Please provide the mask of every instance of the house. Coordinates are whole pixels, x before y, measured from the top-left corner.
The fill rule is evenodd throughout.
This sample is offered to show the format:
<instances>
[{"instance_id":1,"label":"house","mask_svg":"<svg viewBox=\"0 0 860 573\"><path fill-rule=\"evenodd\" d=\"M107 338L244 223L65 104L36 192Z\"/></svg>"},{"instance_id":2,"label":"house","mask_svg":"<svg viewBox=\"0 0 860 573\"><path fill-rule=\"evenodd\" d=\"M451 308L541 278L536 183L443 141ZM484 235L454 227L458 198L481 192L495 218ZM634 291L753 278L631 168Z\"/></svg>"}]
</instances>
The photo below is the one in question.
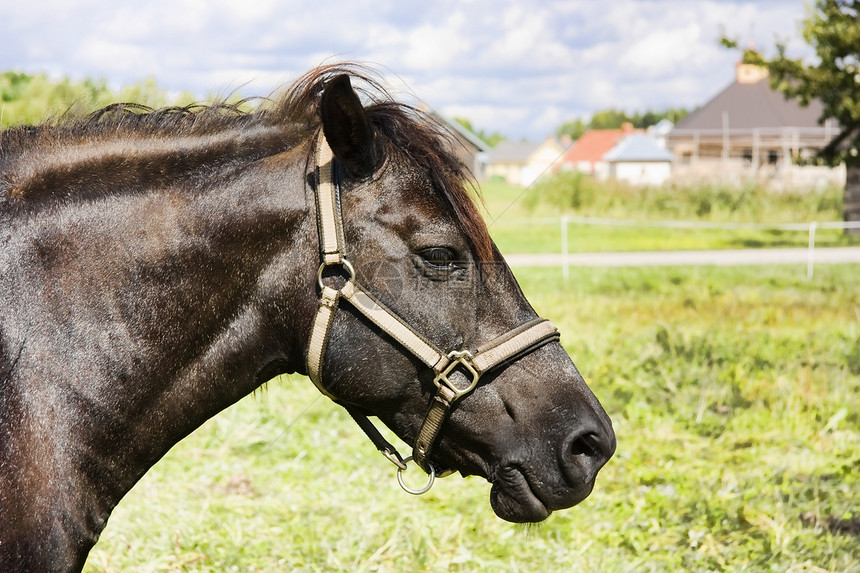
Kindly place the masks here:
<instances>
[{"instance_id":1,"label":"house","mask_svg":"<svg viewBox=\"0 0 860 573\"><path fill-rule=\"evenodd\" d=\"M488 164L485 171L487 178L497 178L505 180L508 184L525 187L531 185L545 172L550 171L556 168L564 149L561 143L555 137L550 137L539 143L524 141L503 141L490 151Z\"/></svg>"},{"instance_id":2,"label":"house","mask_svg":"<svg viewBox=\"0 0 860 573\"><path fill-rule=\"evenodd\" d=\"M677 158L673 178L703 178L716 177L765 181L776 180L785 183L799 184L806 180L814 181L833 174L827 168L798 168L796 162L813 159L818 151L829 143L839 130L835 122L828 120L822 125L818 123L822 110L821 102L812 100L807 107L801 107L796 100L788 100L778 91L771 89L767 69L739 62L736 71L736 80L712 99L679 122L667 137L667 145Z\"/></svg>"},{"instance_id":3,"label":"house","mask_svg":"<svg viewBox=\"0 0 860 573\"><path fill-rule=\"evenodd\" d=\"M653 129L647 134L642 130L634 129L630 123L624 124L621 129L589 130L566 151L561 161L561 169L581 171L601 180L612 178L624 181L636 185L654 185L661 184L669 178L672 168L673 155L661 145L665 138L665 133L672 127L670 122L658 124L660 129Z\"/></svg>"},{"instance_id":4,"label":"house","mask_svg":"<svg viewBox=\"0 0 860 573\"><path fill-rule=\"evenodd\" d=\"M671 176L672 168L673 154L660 146L658 142L650 136L640 133L634 133L623 138L619 143L603 156L603 160L609 167L609 177L635 185L661 185Z\"/></svg>"},{"instance_id":5,"label":"house","mask_svg":"<svg viewBox=\"0 0 860 573\"><path fill-rule=\"evenodd\" d=\"M604 160L604 156L624 138L637 132L630 123L626 123L621 129L593 129L586 132L570 147L566 150L560 161L561 170L574 170L586 173L603 180L609 176L609 164Z\"/></svg>"}]
</instances>

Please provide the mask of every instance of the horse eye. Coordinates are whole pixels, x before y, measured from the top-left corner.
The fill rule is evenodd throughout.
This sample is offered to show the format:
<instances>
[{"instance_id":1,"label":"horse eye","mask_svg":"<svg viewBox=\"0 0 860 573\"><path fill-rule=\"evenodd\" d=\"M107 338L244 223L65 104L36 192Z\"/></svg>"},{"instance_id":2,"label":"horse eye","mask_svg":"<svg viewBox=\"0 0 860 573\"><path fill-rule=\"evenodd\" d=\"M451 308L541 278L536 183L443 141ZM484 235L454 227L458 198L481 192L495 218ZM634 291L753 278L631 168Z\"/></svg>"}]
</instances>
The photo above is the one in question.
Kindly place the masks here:
<instances>
[{"instance_id":1,"label":"horse eye","mask_svg":"<svg viewBox=\"0 0 860 573\"><path fill-rule=\"evenodd\" d=\"M423 250L420 254L425 261L434 266L442 267L451 265L455 260L455 256L452 250L444 247L434 247Z\"/></svg>"}]
</instances>

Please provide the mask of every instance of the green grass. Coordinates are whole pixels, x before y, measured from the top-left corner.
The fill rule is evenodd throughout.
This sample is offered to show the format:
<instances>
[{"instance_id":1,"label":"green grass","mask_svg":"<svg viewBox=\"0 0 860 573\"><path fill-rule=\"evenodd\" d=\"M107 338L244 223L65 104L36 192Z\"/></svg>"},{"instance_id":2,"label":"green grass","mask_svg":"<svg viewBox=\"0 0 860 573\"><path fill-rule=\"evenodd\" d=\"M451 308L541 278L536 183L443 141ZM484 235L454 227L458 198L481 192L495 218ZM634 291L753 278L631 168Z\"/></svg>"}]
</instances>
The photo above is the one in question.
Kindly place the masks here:
<instances>
[{"instance_id":1,"label":"green grass","mask_svg":"<svg viewBox=\"0 0 860 573\"><path fill-rule=\"evenodd\" d=\"M218 416L172 450L119 505L88 562L86 571L860 571L860 543L855 535L832 533L799 517L808 512L820 518L860 519L860 266L821 266L809 282L800 267L621 269L578 269L563 283L555 269L520 269L517 275L536 310L559 325L565 345L614 421L619 451L600 474L594 493L583 503L533 527L516 526L495 518L488 504L489 485L479 478L448 477L423 497L408 496L397 487L392 466L380 456L343 411L323 397L302 377L278 380Z\"/></svg>"},{"instance_id":2,"label":"green grass","mask_svg":"<svg viewBox=\"0 0 860 573\"><path fill-rule=\"evenodd\" d=\"M775 193L756 187L730 187L708 186L676 188L672 187L638 189L610 182L599 184L582 175L566 174L544 181L529 189L515 188L499 182L487 182L482 187L490 231L503 253L561 253L561 234L559 218L562 214L586 217L612 218L639 222L638 226L592 225L573 223L568 226L570 252L648 250L807 247L809 239L808 232L767 229L676 229L648 225L659 221L688 221L702 223L761 224L802 223L842 220L842 190L831 188ZM816 232L816 245L822 247L860 245L860 237L847 235L842 231L821 229Z\"/></svg>"}]
</instances>

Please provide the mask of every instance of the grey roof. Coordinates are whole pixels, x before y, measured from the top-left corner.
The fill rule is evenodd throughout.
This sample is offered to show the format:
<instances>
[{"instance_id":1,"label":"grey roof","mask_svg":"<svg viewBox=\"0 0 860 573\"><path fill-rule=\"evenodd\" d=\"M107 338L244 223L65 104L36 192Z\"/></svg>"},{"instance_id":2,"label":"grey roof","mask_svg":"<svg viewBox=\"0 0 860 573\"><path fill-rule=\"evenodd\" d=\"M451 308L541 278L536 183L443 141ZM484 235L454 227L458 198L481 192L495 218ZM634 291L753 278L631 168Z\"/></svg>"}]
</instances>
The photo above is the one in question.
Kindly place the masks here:
<instances>
[{"instance_id":1,"label":"grey roof","mask_svg":"<svg viewBox=\"0 0 860 573\"><path fill-rule=\"evenodd\" d=\"M540 147L541 142L517 141L504 140L490 150L490 162L526 162L529 156Z\"/></svg>"},{"instance_id":2,"label":"grey roof","mask_svg":"<svg viewBox=\"0 0 860 573\"><path fill-rule=\"evenodd\" d=\"M786 100L781 93L770 88L769 79L765 78L754 83L746 83L734 82L704 105L687 116L676 125L677 130L717 130L726 127L730 130L764 128L806 127L819 127L818 120L822 113L822 105L818 100L814 100L806 107L801 107L796 100ZM729 125L723 126L724 116Z\"/></svg>"},{"instance_id":3,"label":"grey roof","mask_svg":"<svg viewBox=\"0 0 860 573\"><path fill-rule=\"evenodd\" d=\"M645 135L637 133L624 138L619 143L603 156L603 159L608 162L622 162L629 161L644 162L648 161L653 162L659 162L672 161L674 157L672 153L660 147L652 138Z\"/></svg>"},{"instance_id":4,"label":"grey roof","mask_svg":"<svg viewBox=\"0 0 860 573\"><path fill-rule=\"evenodd\" d=\"M437 114L447 123L448 127L475 146L479 152L486 152L492 147L481 138L455 120L451 120L441 114Z\"/></svg>"}]
</instances>

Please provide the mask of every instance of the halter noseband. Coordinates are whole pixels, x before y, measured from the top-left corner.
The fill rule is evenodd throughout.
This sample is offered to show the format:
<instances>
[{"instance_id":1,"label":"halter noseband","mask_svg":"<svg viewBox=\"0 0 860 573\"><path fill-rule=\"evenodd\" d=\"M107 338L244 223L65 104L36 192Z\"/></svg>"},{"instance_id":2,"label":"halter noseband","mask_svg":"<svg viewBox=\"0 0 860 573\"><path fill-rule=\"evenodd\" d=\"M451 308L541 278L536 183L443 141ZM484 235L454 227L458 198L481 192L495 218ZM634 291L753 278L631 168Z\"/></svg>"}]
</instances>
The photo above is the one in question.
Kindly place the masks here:
<instances>
[{"instance_id":1,"label":"halter noseband","mask_svg":"<svg viewBox=\"0 0 860 573\"><path fill-rule=\"evenodd\" d=\"M321 130L315 157L317 212L320 241L321 264L318 273L320 303L313 323L307 354L308 376L322 393L344 407L387 459L398 466L398 482L408 493L421 494L430 489L436 476L449 475L451 471L438 471L427 458L454 403L474 390L482 374L560 338L557 329L547 320L540 318L534 319L479 347L473 352L466 350L453 350L445 354L411 328L406 322L369 294L356 282L354 268L343 254L344 238L338 185L334 178L333 154ZM411 457L404 459L391 444L386 441L365 415L342 403L328 391L322 381L322 367L333 317L341 299L345 300L358 311L420 360L435 373L434 381L437 391L419 432ZM422 490L411 490L403 482L401 473L411 459L430 475L429 483ZM324 274L329 267L340 267L348 278L340 288L327 287ZM466 384L458 384L453 381L456 373L467 378Z\"/></svg>"}]
</instances>

